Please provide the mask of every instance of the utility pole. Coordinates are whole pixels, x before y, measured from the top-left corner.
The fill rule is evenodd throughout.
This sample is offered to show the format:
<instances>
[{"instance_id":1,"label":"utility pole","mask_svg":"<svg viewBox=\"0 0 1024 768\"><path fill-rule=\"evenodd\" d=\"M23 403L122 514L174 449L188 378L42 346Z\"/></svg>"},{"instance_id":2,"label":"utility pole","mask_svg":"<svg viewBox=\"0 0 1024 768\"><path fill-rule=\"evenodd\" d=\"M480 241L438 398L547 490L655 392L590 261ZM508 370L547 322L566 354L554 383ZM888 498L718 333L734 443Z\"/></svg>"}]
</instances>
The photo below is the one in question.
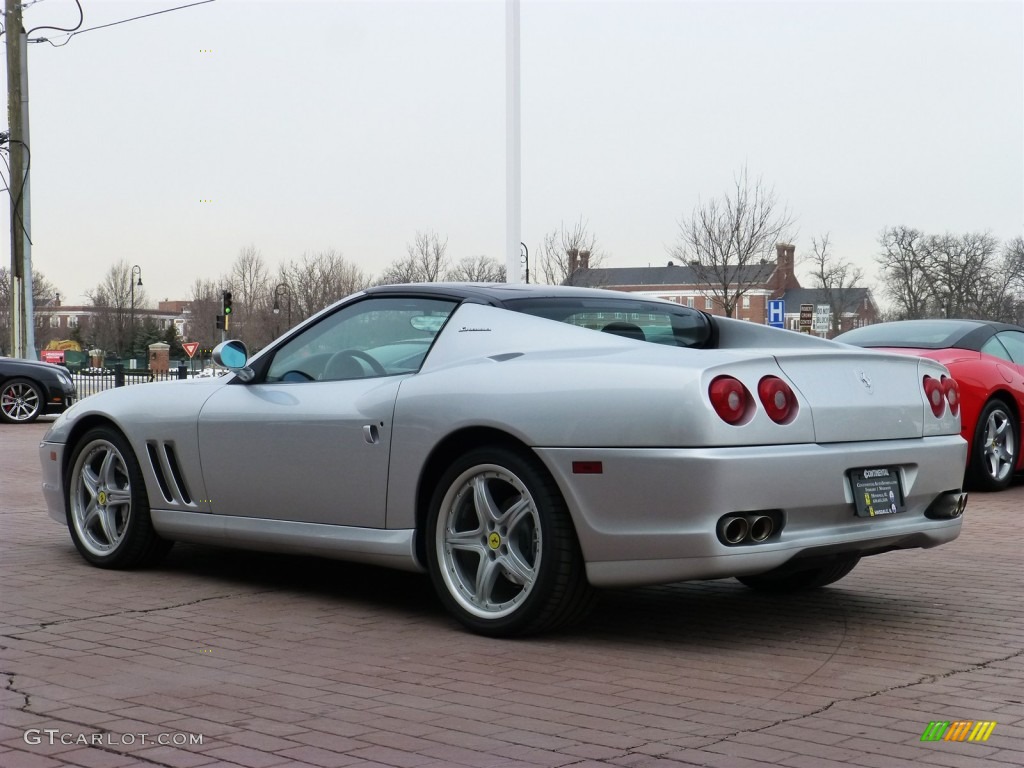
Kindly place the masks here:
<instances>
[{"instance_id":1,"label":"utility pole","mask_svg":"<svg viewBox=\"0 0 1024 768\"><path fill-rule=\"evenodd\" d=\"M28 174L30 163L27 56L27 36L23 27L21 0L5 0L6 55L8 76L9 153L11 174L9 193L11 204L11 279L12 357L35 359L34 309L32 296L30 190Z\"/></svg>"}]
</instances>

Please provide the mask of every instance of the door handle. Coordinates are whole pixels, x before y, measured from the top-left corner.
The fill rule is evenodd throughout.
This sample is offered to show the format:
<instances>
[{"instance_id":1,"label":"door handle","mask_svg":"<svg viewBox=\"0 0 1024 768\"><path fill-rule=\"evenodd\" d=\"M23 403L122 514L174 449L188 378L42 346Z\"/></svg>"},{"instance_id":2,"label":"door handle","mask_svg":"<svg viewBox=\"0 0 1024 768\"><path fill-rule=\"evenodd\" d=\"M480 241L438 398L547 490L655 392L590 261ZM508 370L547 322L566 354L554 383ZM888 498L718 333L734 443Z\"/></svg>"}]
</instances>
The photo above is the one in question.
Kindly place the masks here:
<instances>
[{"instance_id":1,"label":"door handle","mask_svg":"<svg viewBox=\"0 0 1024 768\"><path fill-rule=\"evenodd\" d=\"M372 445L379 442L379 433L377 425L373 424L368 425L364 425L363 429L364 439L367 443Z\"/></svg>"}]
</instances>

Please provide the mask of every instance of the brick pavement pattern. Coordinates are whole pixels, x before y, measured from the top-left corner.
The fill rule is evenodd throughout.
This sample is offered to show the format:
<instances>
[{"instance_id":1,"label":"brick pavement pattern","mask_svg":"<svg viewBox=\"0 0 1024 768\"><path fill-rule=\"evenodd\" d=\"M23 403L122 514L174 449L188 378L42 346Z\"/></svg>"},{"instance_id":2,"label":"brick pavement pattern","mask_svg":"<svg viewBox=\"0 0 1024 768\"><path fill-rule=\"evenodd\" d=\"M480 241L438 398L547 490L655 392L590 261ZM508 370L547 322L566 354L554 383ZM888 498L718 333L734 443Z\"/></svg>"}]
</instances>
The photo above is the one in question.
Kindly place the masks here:
<instances>
[{"instance_id":1,"label":"brick pavement pattern","mask_svg":"<svg viewBox=\"0 0 1024 768\"><path fill-rule=\"evenodd\" d=\"M960 540L934 550L891 553L867 560L832 588L790 598L759 595L731 580L609 592L589 620L563 633L528 640L497 641L466 634L444 613L424 576L327 561L179 545L159 568L129 573L92 568L79 557L66 530L45 515L36 449L47 424L0 428L0 767L17 768L56 766L392 766L396 768L553 766L644 768L699 766L816 768L912 766L1024 766L1024 484L1004 493L972 496ZM937 720L997 721L985 743L920 741L927 724ZM201 737L202 743L153 743L163 741Z\"/></svg>"}]
</instances>

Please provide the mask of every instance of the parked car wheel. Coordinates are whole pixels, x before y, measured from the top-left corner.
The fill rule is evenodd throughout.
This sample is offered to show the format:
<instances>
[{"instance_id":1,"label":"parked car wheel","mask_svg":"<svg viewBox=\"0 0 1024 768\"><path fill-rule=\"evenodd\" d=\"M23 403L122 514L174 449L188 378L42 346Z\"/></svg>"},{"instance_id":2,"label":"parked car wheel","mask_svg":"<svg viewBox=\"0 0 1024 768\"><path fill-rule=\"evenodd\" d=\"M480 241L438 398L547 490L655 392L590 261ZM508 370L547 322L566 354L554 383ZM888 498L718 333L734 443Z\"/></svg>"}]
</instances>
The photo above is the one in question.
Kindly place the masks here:
<instances>
[{"instance_id":1,"label":"parked car wheel","mask_svg":"<svg viewBox=\"0 0 1024 768\"><path fill-rule=\"evenodd\" d=\"M490 636L526 635L547 630L580 618L593 604L593 592L586 579L581 553L566 505L554 481L534 459L504 448L474 449L457 460L443 476L435 491L428 520L428 565L434 586L447 609L468 629Z\"/></svg>"},{"instance_id":2,"label":"parked car wheel","mask_svg":"<svg viewBox=\"0 0 1024 768\"><path fill-rule=\"evenodd\" d=\"M819 588L834 583L849 574L861 560L859 556L836 557L832 562L811 568L799 570L784 569L777 573L771 571L757 575L738 577L739 581L749 587L761 591L781 593L801 591Z\"/></svg>"},{"instance_id":3,"label":"parked car wheel","mask_svg":"<svg viewBox=\"0 0 1024 768\"><path fill-rule=\"evenodd\" d=\"M9 380L0 391L0 417L4 421L10 423L27 423L35 421L42 412L43 402L43 395L39 386L30 380L18 378Z\"/></svg>"},{"instance_id":4,"label":"parked car wheel","mask_svg":"<svg viewBox=\"0 0 1024 768\"><path fill-rule=\"evenodd\" d=\"M1007 488L1012 481L1020 445L1018 431L1013 413L1003 401L995 399L988 402L979 417L976 428L970 465L969 477L974 488L984 491L998 491Z\"/></svg>"},{"instance_id":5,"label":"parked car wheel","mask_svg":"<svg viewBox=\"0 0 1024 768\"><path fill-rule=\"evenodd\" d=\"M170 549L172 542L161 539L153 529L141 469L130 446L120 433L108 427L99 427L88 432L73 451L69 474L65 481L68 524L75 545L86 560L101 567L122 569L154 564Z\"/></svg>"}]
</instances>

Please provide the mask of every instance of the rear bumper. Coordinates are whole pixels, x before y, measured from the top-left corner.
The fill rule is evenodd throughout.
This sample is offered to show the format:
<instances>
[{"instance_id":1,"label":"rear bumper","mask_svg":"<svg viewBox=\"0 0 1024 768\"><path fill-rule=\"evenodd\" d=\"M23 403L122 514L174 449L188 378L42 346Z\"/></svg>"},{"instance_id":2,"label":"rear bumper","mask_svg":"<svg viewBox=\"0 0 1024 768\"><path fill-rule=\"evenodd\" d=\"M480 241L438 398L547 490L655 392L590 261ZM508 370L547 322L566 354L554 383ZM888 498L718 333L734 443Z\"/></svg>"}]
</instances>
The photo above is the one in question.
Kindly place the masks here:
<instances>
[{"instance_id":1,"label":"rear bumper","mask_svg":"<svg viewBox=\"0 0 1024 768\"><path fill-rule=\"evenodd\" d=\"M772 570L795 558L844 553L873 554L891 549L933 547L950 541L960 534L961 519L929 519L924 513L942 494L960 491L968 446L958 434L917 439L835 444L808 444L702 449L536 449L564 494L575 524L591 583L598 586L622 586L747 575ZM898 467L904 499L904 512L876 517L857 517L848 471L859 467ZM781 529L759 544L728 546L719 539L718 523L727 514L771 510L782 522ZM572 474L573 461L600 461L602 474Z\"/></svg>"}]
</instances>

